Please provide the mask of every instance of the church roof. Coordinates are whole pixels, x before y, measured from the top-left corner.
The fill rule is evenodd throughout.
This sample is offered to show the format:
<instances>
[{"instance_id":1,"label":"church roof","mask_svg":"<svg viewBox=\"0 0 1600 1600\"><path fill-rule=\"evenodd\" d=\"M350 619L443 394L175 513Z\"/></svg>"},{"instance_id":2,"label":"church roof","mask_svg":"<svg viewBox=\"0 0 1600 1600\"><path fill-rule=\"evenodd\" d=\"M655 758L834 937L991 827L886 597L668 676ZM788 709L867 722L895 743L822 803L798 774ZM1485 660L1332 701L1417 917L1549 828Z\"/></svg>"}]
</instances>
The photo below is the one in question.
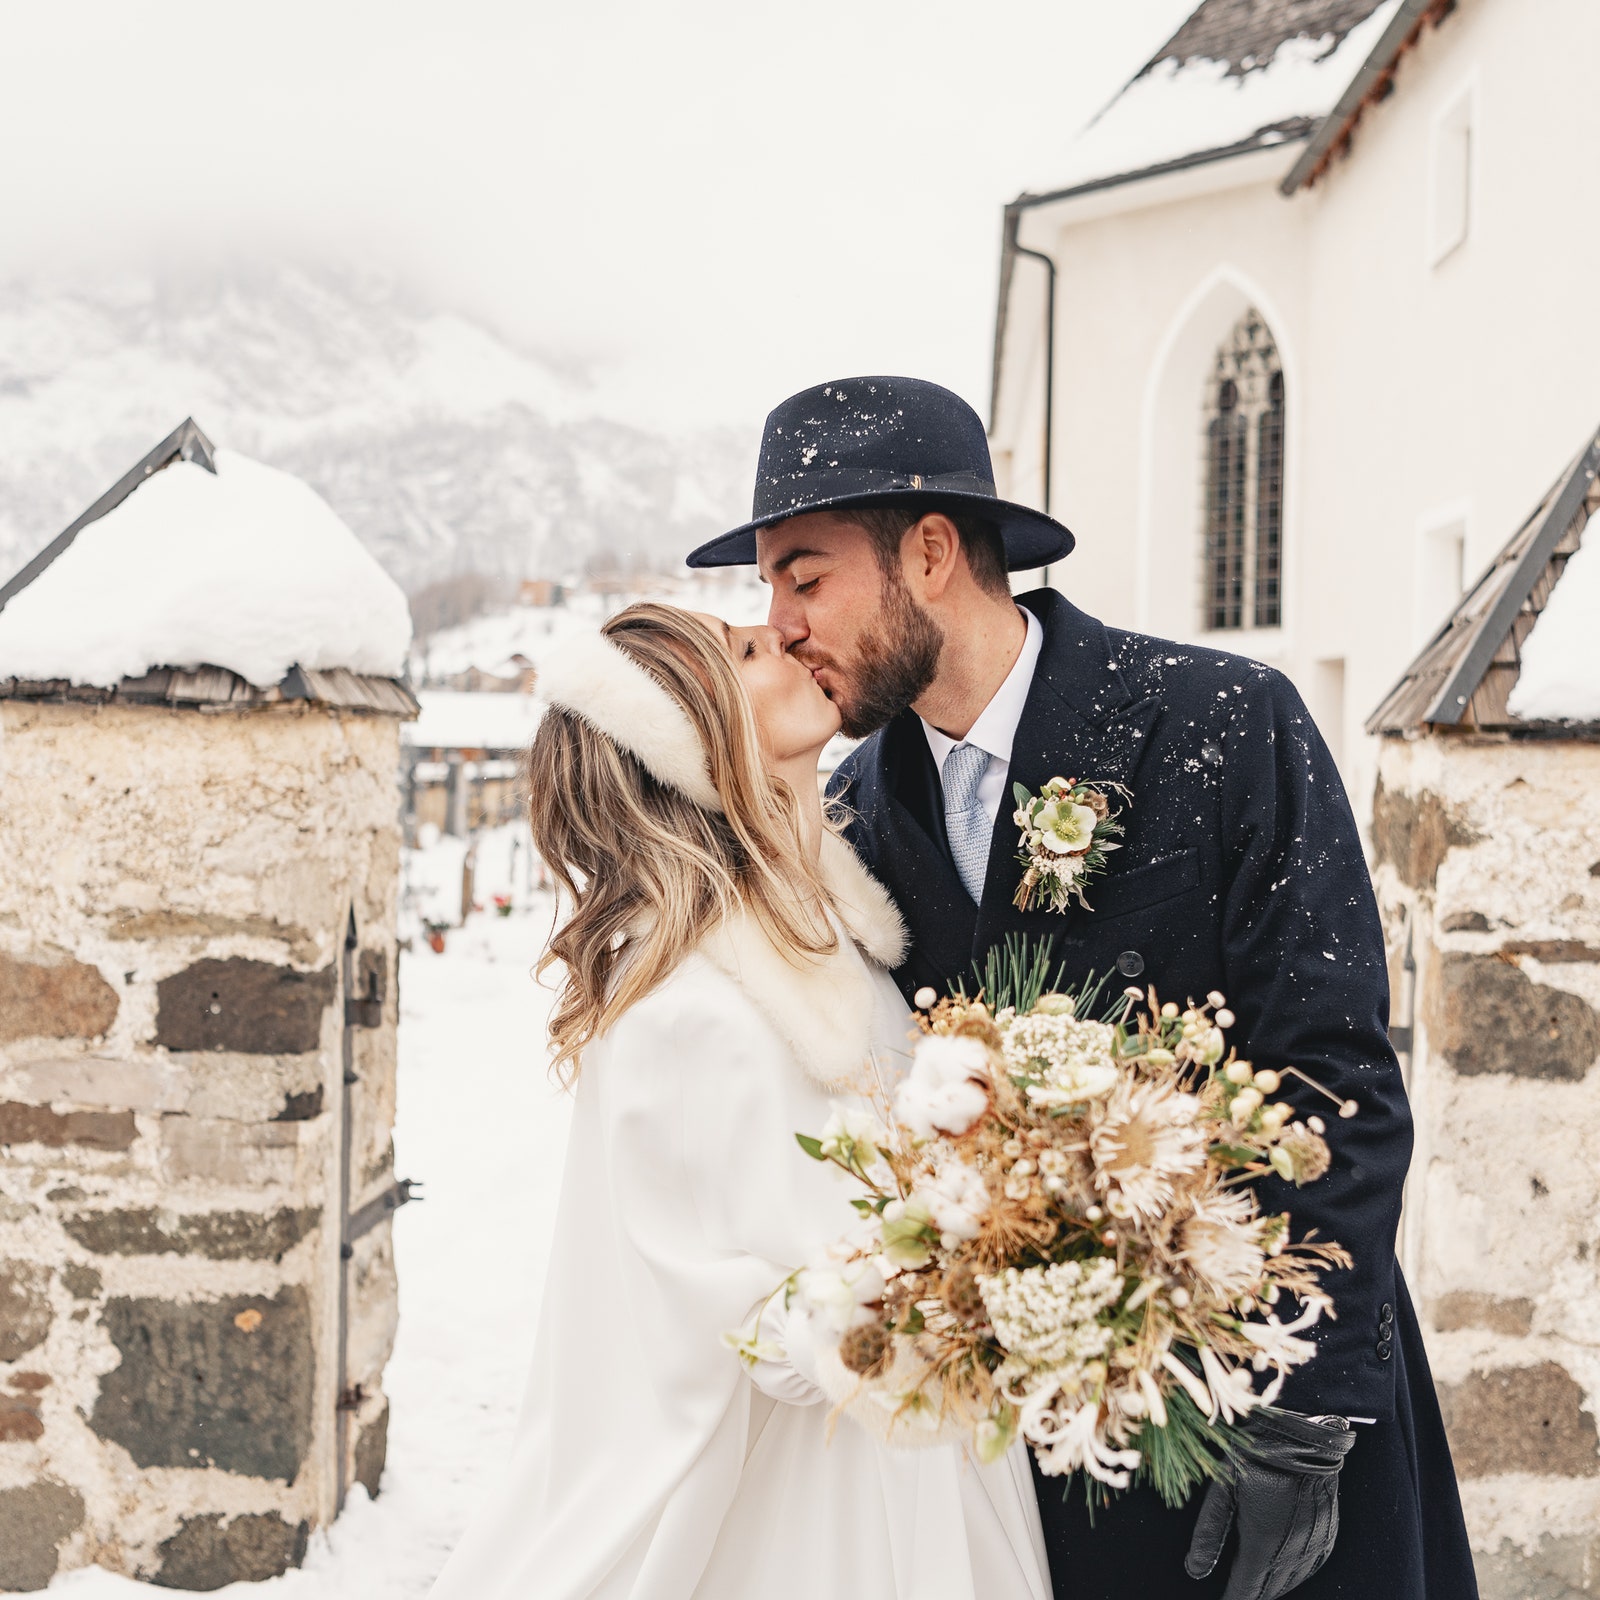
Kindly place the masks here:
<instances>
[{"instance_id":1,"label":"church roof","mask_svg":"<svg viewBox=\"0 0 1600 1600\"><path fill-rule=\"evenodd\" d=\"M1600 613L1600 534L1585 547L1585 529L1600 504L1600 431L1596 432L1418 655L1366 723L1368 733L1398 735L1435 729L1534 734L1567 733L1600 725L1600 661L1592 647L1595 619Z\"/></svg>"},{"instance_id":2,"label":"church roof","mask_svg":"<svg viewBox=\"0 0 1600 1600\"><path fill-rule=\"evenodd\" d=\"M1308 137L1333 109L1398 14L1418 2L1408 0L1203 0L1181 27L1069 146L1046 192L1023 199L1056 198Z\"/></svg>"}]
</instances>

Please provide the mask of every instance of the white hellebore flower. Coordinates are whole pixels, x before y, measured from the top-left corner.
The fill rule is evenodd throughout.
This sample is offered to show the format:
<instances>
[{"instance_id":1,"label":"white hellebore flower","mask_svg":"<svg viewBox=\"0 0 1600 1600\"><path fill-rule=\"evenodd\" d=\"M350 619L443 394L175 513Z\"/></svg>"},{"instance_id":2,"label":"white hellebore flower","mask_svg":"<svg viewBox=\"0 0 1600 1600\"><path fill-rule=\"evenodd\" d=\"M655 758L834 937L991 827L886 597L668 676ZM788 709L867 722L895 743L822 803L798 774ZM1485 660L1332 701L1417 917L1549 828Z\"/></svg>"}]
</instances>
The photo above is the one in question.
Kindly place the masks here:
<instances>
[{"instance_id":1,"label":"white hellebore flower","mask_svg":"<svg viewBox=\"0 0 1600 1600\"><path fill-rule=\"evenodd\" d=\"M876 1262L870 1258L853 1260L839 1265L824 1265L802 1269L797 1278L797 1297L819 1322L836 1335L841 1335L857 1322L872 1320L863 1307L881 1298L885 1290L884 1275Z\"/></svg>"},{"instance_id":2,"label":"white hellebore flower","mask_svg":"<svg viewBox=\"0 0 1600 1600\"><path fill-rule=\"evenodd\" d=\"M1059 855L1077 855L1089 849L1098 819L1093 809L1066 801L1058 801L1042 806L1034 816L1034 825L1038 832L1039 841L1046 850Z\"/></svg>"},{"instance_id":3,"label":"white hellebore flower","mask_svg":"<svg viewBox=\"0 0 1600 1600\"><path fill-rule=\"evenodd\" d=\"M820 1146L824 1156L848 1165L856 1165L864 1171L878 1160L882 1149L889 1141L889 1135L871 1109L832 1102L830 1116L821 1133Z\"/></svg>"},{"instance_id":4,"label":"white hellebore flower","mask_svg":"<svg viewBox=\"0 0 1600 1600\"><path fill-rule=\"evenodd\" d=\"M967 1131L988 1108L990 1073L987 1050L980 1040L964 1036L929 1035L923 1038L916 1049L910 1071L895 1092L894 1115L921 1142L932 1138L939 1132L959 1135Z\"/></svg>"}]
</instances>

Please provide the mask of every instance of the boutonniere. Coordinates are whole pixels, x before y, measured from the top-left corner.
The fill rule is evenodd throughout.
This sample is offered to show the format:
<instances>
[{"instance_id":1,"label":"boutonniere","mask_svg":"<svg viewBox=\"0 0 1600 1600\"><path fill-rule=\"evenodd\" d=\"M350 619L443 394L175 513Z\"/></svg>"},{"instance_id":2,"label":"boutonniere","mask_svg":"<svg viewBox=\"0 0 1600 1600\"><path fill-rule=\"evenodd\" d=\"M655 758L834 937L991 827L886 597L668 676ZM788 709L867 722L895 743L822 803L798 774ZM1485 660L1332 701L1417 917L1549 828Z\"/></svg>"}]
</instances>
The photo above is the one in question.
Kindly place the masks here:
<instances>
[{"instance_id":1,"label":"boutonniere","mask_svg":"<svg viewBox=\"0 0 1600 1600\"><path fill-rule=\"evenodd\" d=\"M1073 902L1091 910L1083 889L1105 870L1107 854L1121 847L1114 841L1125 831L1117 819L1121 811L1112 805L1107 792L1129 802L1129 791L1120 784L1095 785L1054 776L1034 795L1020 783L1013 784L1016 808L1013 819L1020 830L1018 861L1026 870L1013 901L1018 910L1029 911L1037 895L1050 911L1065 912Z\"/></svg>"}]
</instances>

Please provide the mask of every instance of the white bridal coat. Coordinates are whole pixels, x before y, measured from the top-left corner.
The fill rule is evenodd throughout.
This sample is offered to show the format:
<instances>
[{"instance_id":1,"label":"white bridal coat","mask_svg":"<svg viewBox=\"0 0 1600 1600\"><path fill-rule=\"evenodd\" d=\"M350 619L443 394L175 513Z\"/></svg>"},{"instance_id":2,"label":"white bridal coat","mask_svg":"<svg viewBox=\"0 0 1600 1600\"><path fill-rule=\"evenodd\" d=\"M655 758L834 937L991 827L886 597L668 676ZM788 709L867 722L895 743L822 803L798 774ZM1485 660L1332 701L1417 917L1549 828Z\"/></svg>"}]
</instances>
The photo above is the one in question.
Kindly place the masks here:
<instances>
[{"instance_id":1,"label":"white bridal coat","mask_svg":"<svg viewBox=\"0 0 1600 1600\"><path fill-rule=\"evenodd\" d=\"M879 962L896 961L903 935L895 909L843 843L827 840L824 865L851 932L874 961L846 940L838 954L801 972L784 960L748 918L720 931L584 1054L531 1376L511 1463L437 1583L431 1600L1050 1600L1036 1506L1022 1447L987 1469L952 1444L911 1451L888 1448L846 1417L830 1428L831 1406L795 1365L769 1361L750 1374L723 1341L783 1279L851 1226L850 1181L800 1152L795 1132L820 1133L841 1083L861 1082L870 1051L890 1079L907 1053L908 1014Z\"/></svg>"}]
</instances>

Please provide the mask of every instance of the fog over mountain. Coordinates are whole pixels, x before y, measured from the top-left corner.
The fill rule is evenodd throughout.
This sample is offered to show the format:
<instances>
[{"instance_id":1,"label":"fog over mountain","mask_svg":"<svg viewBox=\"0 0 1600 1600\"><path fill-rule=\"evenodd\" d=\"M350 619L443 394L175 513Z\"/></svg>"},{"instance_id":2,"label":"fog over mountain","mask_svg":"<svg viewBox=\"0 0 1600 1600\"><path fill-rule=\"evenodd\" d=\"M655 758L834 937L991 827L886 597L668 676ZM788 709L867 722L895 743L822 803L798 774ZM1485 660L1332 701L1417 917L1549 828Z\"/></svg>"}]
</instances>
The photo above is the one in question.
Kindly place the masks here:
<instances>
[{"instance_id":1,"label":"fog over mountain","mask_svg":"<svg viewBox=\"0 0 1600 1600\"><path fill-rule=\"evenodd\" d=\"M324 495L408 592L465 572L511 581L535 574L561 578L595 566L675 568L691 545L746 515L755 442L724 431L670 438L603 417L581 383L461 316L423 305L385 279L283 269L186 284L137 281L67 286L31 282L0 286L0 578L11 573L189 414L213 440L304 477Z\"/></svg>"}]
</instances>

